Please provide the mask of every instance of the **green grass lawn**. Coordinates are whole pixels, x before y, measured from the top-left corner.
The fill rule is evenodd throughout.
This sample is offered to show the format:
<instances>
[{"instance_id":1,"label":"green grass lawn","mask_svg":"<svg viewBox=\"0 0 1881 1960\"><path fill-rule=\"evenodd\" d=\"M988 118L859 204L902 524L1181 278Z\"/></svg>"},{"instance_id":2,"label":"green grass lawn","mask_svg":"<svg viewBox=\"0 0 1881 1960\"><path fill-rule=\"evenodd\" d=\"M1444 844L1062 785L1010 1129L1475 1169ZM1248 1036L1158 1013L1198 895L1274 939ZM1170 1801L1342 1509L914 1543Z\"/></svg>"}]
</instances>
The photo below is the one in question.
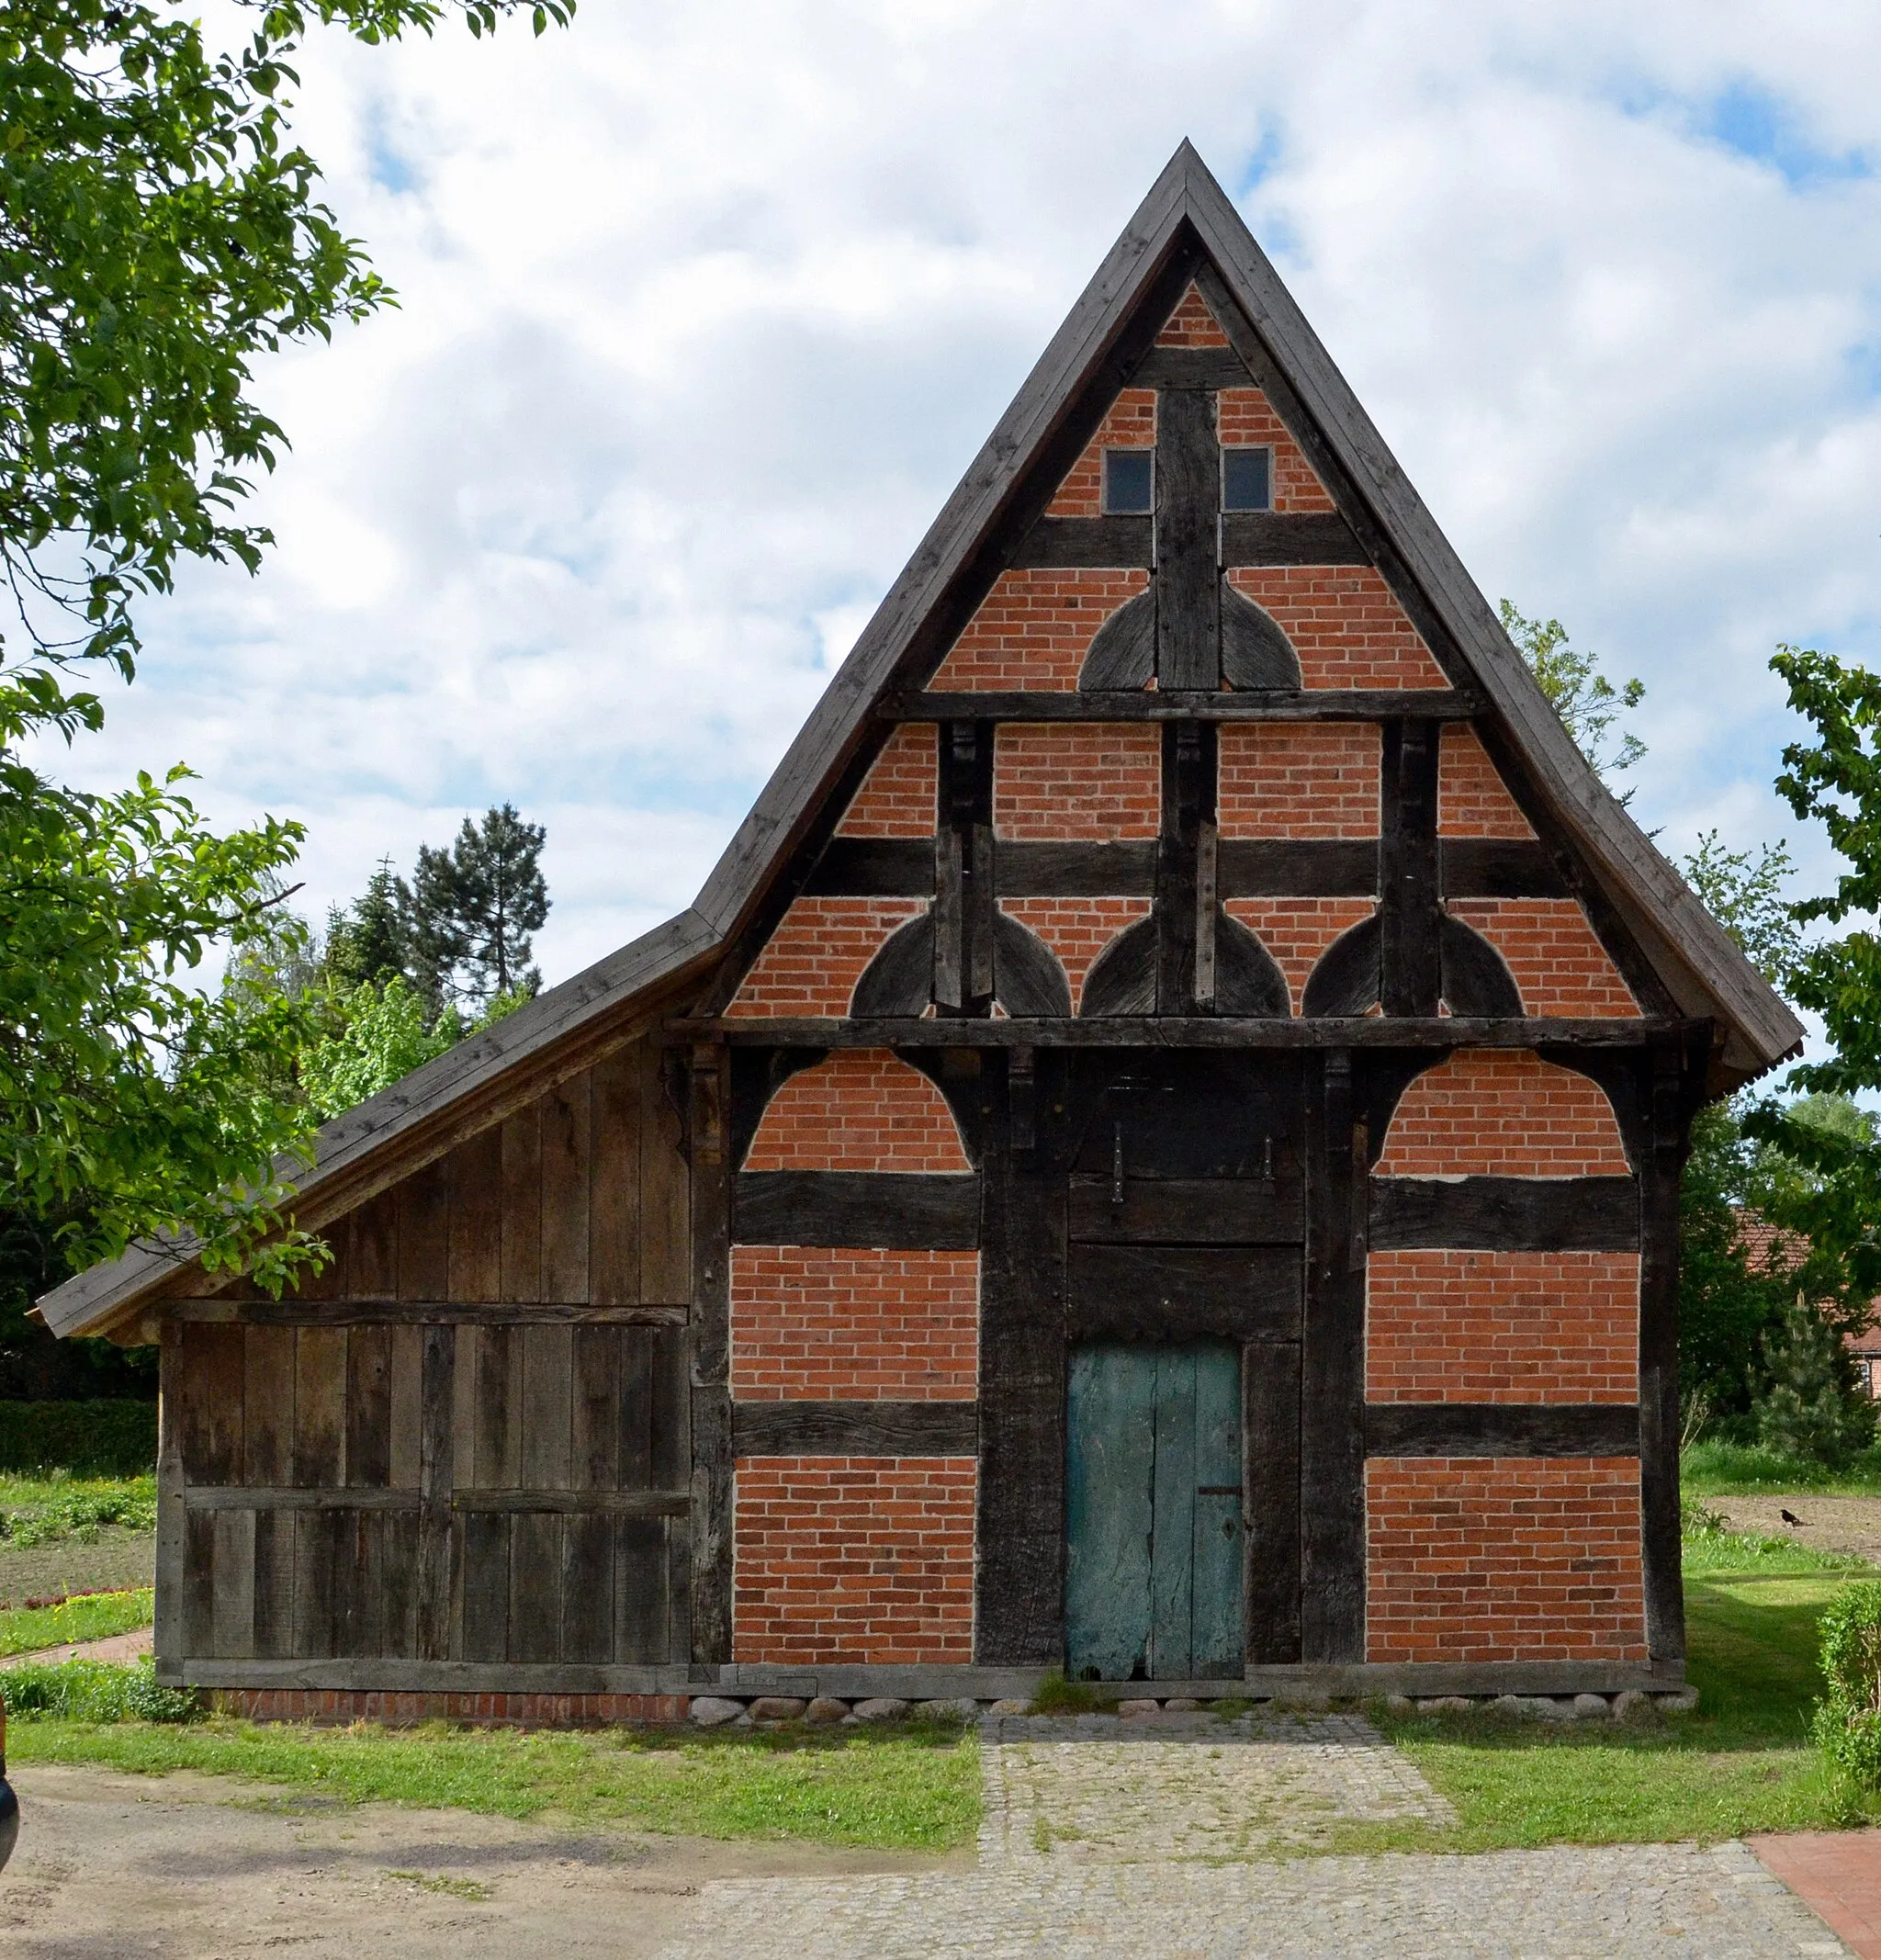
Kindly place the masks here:
<instances>
[{"instance_id":1,"label":"green grass lawn","mask_svg":"<svg viewBox=\"0 0 1881 1960\"><path fill-rule=\"evenodd\" d=\"M21 1605L27 1598L107 1588L119 1590L148 1587L153 1583L155 1500L154 1478L101 1479L0 1474L0 1608Z\"/></svg>"},{"instance_id":2,"label":"green grass lawn","mask_svg":"<svg viewBox=\"0 0 1881 1960\"><path fill-rule=\"evenodd\" d=\"M1681 1488L1687 1497L1775 1495L1801 1493L1855 1495L1881 1495L1881 1447L1863 1453L1842 1471L1832 1471L1824 1464L1785 1457L1764 1449L1704 1441L1684 1451L1681 1461Z\"/></svg>"},{"instance_id":3,"label":"green grass lawn","mask_svg":"<svg viewBox=\"0 0 1881 1960\"><path fill-rule=\"evenodd\" d=\"M524 1819L547 1813L572 1821L722 1839L791 1839L840 1846L940 1852L971 1842L981 1812L975 1739L953 1727L914 1726L881 1730L576 1734L454 1730L436 1723L404 1732L367 1727L331 1729L211 1720L185 1726L19 1719L9 1726L9 1769L28 1791L33 1764L81 1763L154 1774L181 1768L232 1775L330 1798L460 1808Z\"/></svg>"},{"instance_id":4,"label":"green grass lawn","mask_svg":"<svg viewBox=\"0 0 1881 1960\"><path fill-rule=\"evenodd\" d=\"M1806 1737L1809 1709L1822 1687L1815 1661L1818 1616L1842 1583L1868 1568L1779 1541L1706 1534L1685 1541L1685 1578L1690 1677L1701 1692L1696 1712L1628 1723L1548 1724L1489 1716L1381 1716L1381 1725L1455 1808L1459 1822L1446 1830L1375 1825L1341 1832L1340 1846L1473 1851L1549 1843L1726 1839L1748 1831L1834 1828L1881 1819L1881 1798L1829 1770Z\"/></svg>"},{"instance_id":5,"label":"green grass lawn","mask_svg":"<svg viewBox=\"0 0 1881 1960\"><path fill-rule=\"evenodd\" d=\"M153 1610L154 1590L147 1588L75 1597L53 1607L0 1610L0 1656L11 1656L63 1645L106 1638L152 1624Z\"/></svg>"}]
</instances>

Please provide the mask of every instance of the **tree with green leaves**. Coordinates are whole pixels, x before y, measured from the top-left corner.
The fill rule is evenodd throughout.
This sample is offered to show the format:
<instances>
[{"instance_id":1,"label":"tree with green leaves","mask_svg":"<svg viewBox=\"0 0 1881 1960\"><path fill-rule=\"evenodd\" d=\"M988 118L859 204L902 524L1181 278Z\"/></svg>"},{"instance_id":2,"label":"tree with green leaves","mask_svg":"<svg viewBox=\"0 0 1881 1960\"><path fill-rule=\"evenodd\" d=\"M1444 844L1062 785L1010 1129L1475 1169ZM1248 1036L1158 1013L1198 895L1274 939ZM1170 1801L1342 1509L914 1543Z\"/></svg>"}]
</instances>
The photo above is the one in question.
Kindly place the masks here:
<instances>
[{"instance_id":1,"label":"tree with green leaves","mask_svg":"<svg viewBox=\"0 0 1881 1960\"><path fill-rule=\"evenodd\" d=\"M322 963L328 979L342 988L354 989L366 985L383 986L395 977L412 979L412 957L409 933L400 900L400 884L389 858L383 859L369 878L366 891L349 907L330 909Z\"/></svg>"},{"instance_id":2,"label":"tree with green leaves","mask_svg":"<svg viewBox=\"0 0 1881 1960\"><path fill-rule=\"evenodd\" d=\"M1506 598L1499 605L1502 624L1572 738L1603 778L1608 780L1635 767L1646 753L1645 744L1635 733L1616 727L1623 714L1638 706L1646 690L1637 678L1616 686L1600 671L1597 656L1572 648L1568 631L1559 620L1540 621L1527 618ZM1630 787L1618 796L1623 805L1629 801L1633 792Z\"/></svg>"},{"instance_id":3,"label":"tree with green leaves","mask_svg":"<svg viewBox=\"0 0 1881 1960\"><path fill-rule=\"evenodd\" d=\"M1797 925L1823 924L1845 929L1799 949L1791 967L1789 995L1796 1005L1819 1018L1831 1053L1791 1071L1789 1087L1843 1098L1881 1091L1881 934L1870 921L1881 907L1881 676L1813 650L1785 646L1771 663L1788 686L1789 705L1810 724L1814 739L1786 745L1775 785L1799 818L1820 821L1845 865L1831 893L1797 903L1790 909ZM1809 1121L1807 1106L1765 1098L1748 1111L1746 1129L1805 1167L1810 1180L1795 1197L1794 1222L1814 1244L1834 1252L1847 1263L1852 1281L1870 1298L1881 1290L1881 1148L1871 1125L1828 1127Z\"/></svg>"},{"instance_id":4,"label":"tree with green leaves","mask_svg":"<svg viewBox=\"0 0 1881 1960\"><path fill-rule=\"evenodd\" d=\"M257 564L271 535L241 512L257 472L271 469L287 437L253 392L256 360L387 305L391 296L319 197L319 169L288 128L295 51L310 28L329 24L371 44L458 16L480 35L524 0L239 0L239 44L220 51L185 10L135 0L12 0L0 13L0 569L12 606L0 649L0 1204L52 1232L61 1257L76 1266L148 1239L201 1249L209 1265L248 1260L274 1286L318 1249L285 1225L289 1190L277 1161L306 1146L307 1111L282 1075L306 1034L293 999L193 989L186 977L218 943L240 961L269 929L270 891L297 851L298 827L272 820L226 837L211 832L184 794L182 769L110 796L62 788L23 760L26 743L52 732L73 740L103 723L96 677L135 673L138 601L168 591L186 560ZM529 5L537 31L569 16L570 0Z\"/></svg>"},{"instance_id":5,"label":"tree with green leaves","mask_svg":"<svg viewBox=\"0 0 1881 1960\"><path fill-rule=\"evenodd\" d=\"M455 997L484 1002L516 993L525 998L540 986L540 974L531 963L533 933L546 922L550 904L538 860L546 839L545 827L525 823L508 802L489 809L479 824L466 817L453 846L442 849L421 846L411 887L399 884L400 917L414 977L430 997L440 1005Z\"/></svg>"}]
</instances>

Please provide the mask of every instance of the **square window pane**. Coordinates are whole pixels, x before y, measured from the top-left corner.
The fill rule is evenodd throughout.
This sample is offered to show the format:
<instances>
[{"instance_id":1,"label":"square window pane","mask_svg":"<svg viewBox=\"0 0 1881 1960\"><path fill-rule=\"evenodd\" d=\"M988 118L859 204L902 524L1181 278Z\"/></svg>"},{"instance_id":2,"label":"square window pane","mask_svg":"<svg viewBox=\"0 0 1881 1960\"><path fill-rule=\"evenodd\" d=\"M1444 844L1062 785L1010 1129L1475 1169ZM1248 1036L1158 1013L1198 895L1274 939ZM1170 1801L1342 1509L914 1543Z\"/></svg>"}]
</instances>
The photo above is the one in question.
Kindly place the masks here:
<instances>
[{"instance_id":1,"label":"square window pane","mask_svg":"<svg viewBox=\"0 0 1881 1960\"><path fill-rule=\"evenodd\" d=\"M1115 514L1149 514L1153 510L1154 450L1143 448L1104 451L1103 507L1106 513Z\"/></svg>"},{"instance_id":2,"label":"square window pane","mask_svg":"<svg viewBox=\"0 0 1881 1960\"><path fill-rule=\"evenodd\" d=\"M1222 453L1223 509L1231 511L1263 511L1272 508L1272 451L1267 447L1227 448Z\"/></svg>"}]
</instances>

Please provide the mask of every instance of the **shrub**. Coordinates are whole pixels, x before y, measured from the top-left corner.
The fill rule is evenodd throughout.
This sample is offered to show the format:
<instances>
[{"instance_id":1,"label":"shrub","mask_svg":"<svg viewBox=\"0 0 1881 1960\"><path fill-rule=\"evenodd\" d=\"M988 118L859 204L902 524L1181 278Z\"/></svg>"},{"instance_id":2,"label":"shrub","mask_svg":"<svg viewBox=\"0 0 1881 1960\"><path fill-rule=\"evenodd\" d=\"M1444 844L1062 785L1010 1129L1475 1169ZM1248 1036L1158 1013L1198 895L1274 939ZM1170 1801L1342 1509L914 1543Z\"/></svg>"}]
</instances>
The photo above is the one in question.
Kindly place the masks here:
<instances>
[{"instance_id":1,"label":"shrub","mask_svg":"<svg viewBox=\"0 0 1881 1960\"><path fill-rule=\"evenodd\" d=\"M1857 1387L1853 1364L1838 1335L1813 1308L1799 1301L1785 1311L1780 1331L1765 1336L1764 1352L1770 1384L1757 1408L1759 1445L1775 1454L1822 1462L1836 1470L1843 1467L1875 1441L1875 1414L1872 1402Z\"/></svg>"},{"instance_id":2,"label":"shrub","mask_svg":"<svg viewBox=\"0 0 1881 1960\"><path fill-rule=\"evenodd\" d=\"M1829 1692L1817 1707L1813 1722L1814 1738L1830 1762L1869 1786L1881 1786L1881 1580L1847 1584L1825 1610L1820 1620L1820 1667Z\"/></svg>"},{"instance_id":3,"label":"shrub","mask_svg":"<svg viewBox=\"0 0 1881 1960\"><path fill-rule=\"evenodd\" d=\"M157 1454L157 1406L152 1402L113 1399L79 1402L0 1402L0 1471L34 1471L58 1465L82 1476L132 1477L152 1470Z\"/></svg>"},{"instance_id":4,"label":"shrub","mask_svg":"<svg viewBox=\"0 0 1881 1960\"><path fill-rule=\"evenodd\" d=\"M102 1526L118 1526L139 1533L155 1530L156 1493L154 1478L81 1481L55 1475L50 1481L12 1484L0 1479L0 1538L21 1549L73 1538L82 1543L96 1543Z\"/></svg>"},{"instance_id":5,"label":"shrub","mask_svg":"<svg viewBox=\"0 0 1881 1960\"><path fill-rule=\"evenodd\" d=\"M113 1723L133 1720L178 1724L195 1719L201 1711L194 1691L163 1686L156 1681L153 1662L147 1658L132 1664L118 1664L81 1659L57 1663L23 1664L6 1671L0 1680L8 1716L21 1720L51 1718L96 1723Z\"/></svg>"}]
</instances>

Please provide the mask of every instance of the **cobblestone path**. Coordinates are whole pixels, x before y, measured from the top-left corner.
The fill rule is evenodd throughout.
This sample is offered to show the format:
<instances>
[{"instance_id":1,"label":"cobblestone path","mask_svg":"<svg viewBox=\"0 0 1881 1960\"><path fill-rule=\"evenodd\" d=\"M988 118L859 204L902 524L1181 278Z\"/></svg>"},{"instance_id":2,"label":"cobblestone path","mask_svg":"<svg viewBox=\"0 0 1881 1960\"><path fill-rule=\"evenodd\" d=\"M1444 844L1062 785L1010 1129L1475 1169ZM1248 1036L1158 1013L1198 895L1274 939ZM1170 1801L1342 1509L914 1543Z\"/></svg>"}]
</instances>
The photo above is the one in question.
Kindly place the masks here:
<instances>
[{"instance_id":1,"label":"cobblestone path","mask_svg":"<svg viewBox=\"0 0 1881 1960\"><path fill-rule=\"evenodd\" d=\"M687 1933L663 1950L660 1960L1257 1960L1391 1955L1393 1960L1592 1960L1592 1956L1723 1960L1843 1954L1847 1949L1740 1844L1560 1848L1475 1855L1303 1856L1338 1819L1446 1818L1447 1809L1417 1772L1359 1718L1247 1717L1234 1722L1167 1717L1018 1719L983 1725L986 1809L975 1871L708 1883Z\"/></svg>"}]
</instances>

